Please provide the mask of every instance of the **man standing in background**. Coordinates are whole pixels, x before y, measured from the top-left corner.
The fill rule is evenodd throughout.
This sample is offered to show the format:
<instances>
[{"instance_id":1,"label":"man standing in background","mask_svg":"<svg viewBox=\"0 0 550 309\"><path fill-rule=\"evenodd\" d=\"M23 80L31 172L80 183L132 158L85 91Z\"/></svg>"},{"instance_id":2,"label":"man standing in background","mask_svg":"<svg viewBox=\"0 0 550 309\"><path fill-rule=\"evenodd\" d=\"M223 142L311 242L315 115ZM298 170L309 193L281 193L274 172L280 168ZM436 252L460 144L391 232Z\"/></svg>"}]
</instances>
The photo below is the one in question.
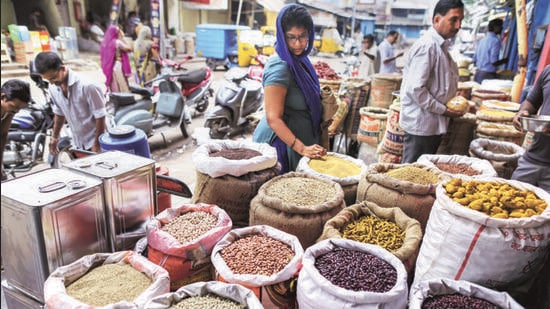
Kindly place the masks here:
<instances>
[{"instance_id":1,"label":"man standing in background","mask_svg":"<svg viewBox=\"0 0 550 309\"><path fill-rule=\"evenodd\" d=\"M446 107L446 103L456 95L458 84L458 68L449 52L452 38L456 36L461 27L464 16L464 5L461 0L439 0L435 6L432 20L433 25L421 38L416 41L408 52L400 93L400 97L402 106L399 123L404 130L402 163L413 163L423 154L435 154L441 142L442 137L447 131L450 118L459 117L463 115Z\"/></svg>"},{"instance_id":2,"label":"man standing in background","mask_svg":"<svg viewBox=\"0 0 550 309\"><path fill-rule=\"evenodd\" d=\"M397 58L403 56L404 52L395 53L393 45L397 41L399 37L399 33L394 30L390 30L385 39L379 44L378 49L380 56L380 73L393 73L397 72L396 61Z\"/></svg>"},{"instance_id":3,"label":"man standing in background","mask_svg":"<svg viewBox=\"0 0 550 309\"><path fill-rule=\"evenodd\" d=\"M484 79L497 79L497 67L507 62L507 58L499 60L499 55L502 43L499 35L501 34L503 27L503 21L497 18L490 21L488 25L488 32L487 36L478 42L474 56L473 61L477 67L474 79L476 82L481 84Z\"/></svg>"}]
</instances>

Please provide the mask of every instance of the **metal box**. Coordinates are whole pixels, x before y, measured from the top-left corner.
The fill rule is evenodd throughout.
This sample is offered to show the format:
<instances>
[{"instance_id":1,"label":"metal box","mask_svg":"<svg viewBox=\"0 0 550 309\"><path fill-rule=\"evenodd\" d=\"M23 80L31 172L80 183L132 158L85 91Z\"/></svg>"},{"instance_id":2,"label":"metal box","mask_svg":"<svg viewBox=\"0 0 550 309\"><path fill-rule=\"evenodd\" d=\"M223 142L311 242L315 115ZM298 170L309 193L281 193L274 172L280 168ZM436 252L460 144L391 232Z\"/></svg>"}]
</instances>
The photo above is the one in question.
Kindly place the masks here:
<instances>
[{"instance_id":1,"label":"metal box","mask_svg":"<svg viewBox=\"0 0 550 309\"><path fill-rule=\"evenodd\" d=\"M8 309L42 309L46 307L41 303L37 300L27 295L20 291L15 287L8 284L7 280L2 280L2 283L1 283L6 303Z\"/></svg>"},{"instance_id":2,"label":"metal box","mask_svg":"<svg viewBox=\"0 0 550 309\"><path fill-rule=\"evenodd\" d=\"M155 161L151 159L120 151L108 151L72 161L64 164L65 168L96 177L103 182L107 224L111 248L113 252L133 249L137 241L146 235L146 225L148 220L155 215L157 207Z\"/></svg>"},{"instance_id":3,"label":"metal box","mask_svg":"<svg viewBox=\"0 0 550 309\"><path fill-rule=\"evenodd\" d=\"M67 170L48 169L2 183L1 190L2 215L1 220L1 247L3 264L5 269L5 277L11 285L43 302L43 292L44 282L52 271L58 267L72 263L83 256L99 252L108 252L109 246L105 215L103 190L101 181L94 178Z\"/></svg>"}]
</instances>

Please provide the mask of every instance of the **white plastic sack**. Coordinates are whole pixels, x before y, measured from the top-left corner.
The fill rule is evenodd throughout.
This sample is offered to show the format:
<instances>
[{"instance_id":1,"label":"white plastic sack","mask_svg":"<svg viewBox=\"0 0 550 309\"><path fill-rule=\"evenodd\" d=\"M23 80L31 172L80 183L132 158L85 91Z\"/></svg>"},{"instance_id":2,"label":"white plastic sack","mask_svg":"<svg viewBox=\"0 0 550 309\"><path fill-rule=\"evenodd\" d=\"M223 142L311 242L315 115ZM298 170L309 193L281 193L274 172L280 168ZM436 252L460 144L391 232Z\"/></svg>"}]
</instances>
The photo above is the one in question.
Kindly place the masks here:
<instances>
[{"instance_id":1,"label":"white plastic sack","mask_svg":"<svg viewBox=\"0 0 550 309\"><path fill-rule=\"evenodd\" d=\"M209 142L198 147L192 154L192 159L196 169L200 172L208 175L214 178L226 175L231 175L237 177L253 172L260 171L266 169L271 168L277 164L277 156L276 149L266 143L258 143L246 141L220 140ZM241 149L243 148L252 149L261 153L261 155L245 160L231 160L221 157L210 157L210 153L226 149Z\"/></svg>"},{"instance_id":2,"label":"white plastic sack","mask_svg":"<svg viewBox=\"0 0 550 309\"><path fill-rule=\"evenodd\" d=\"M444 295L457 293L466 296L474 297L488 301L493 304L498 306L502 309L520 309L524 308L518 303L506 292L499 292L467 281L446 279L434 279L421 282L411 288L410 296L409 309L422 309L422 304L429 296Z\"/></svg>"},{"instance_id":3,"label":"white plastic sack","mask_svg":"<svg viewBox=\"0 0 550 309\"><path fill-rule=\"evenodd\" d=\"M486 160L478 158L465 156L461 155L436 155L424 154L418 158L417 162L431 167L437 168L436 163L440 163L455 164L459 165L462 164L467 165L479 172L481 174L477 175L470 176L459 174L452 174L445 171L441 171L447 174L453 176L464 176L476 178L479 177L496 177L498 176L496 171L490 162Z\"/></svg>"},{"instance_id":4,"label":"white plastic sack","mask_svg":"<svg viewBox=\"0 0 550 309\"><path fill-rule=\"evenodd\" d=\"M253 226L247 227L232 230L228 233L217 243L212 252L211 256L211 260L218 274L227 282L241 284L250 287L260 287L279 283L287 280L293 277L299 272L304 251L297 237L267 225L257 225ZM253 234L257 234L273 238L289 245L294 252L294 256L288 264L279 272L270 276L255 274L236 274L229 268L221 256L220 251L234 242L239 239Z\"/></svg>"},{"instance_id":5,"label":"white plastic sack","mask_svg":"<svg viewBox=\"0 0 550 309\"><path fill-rule=\"evenodd\" d=\"M58 308L87 308L91 309L95 308L110 309L132 309L143 308L147 301L153 297L169 292L170 287L169 274L165 269L153 263L146 258L132 251L121 251L113 253L99 253L87 255L68 265L59 267L50 274L44 285L44 294L46 306L53 309ZM133 268L145 274L152 282L150 286L135 299L131 302L125 301L120 302L101 307L94 307L83 303L68 295L66 287L77 280L84 275L91 269L106 264L131 264Z\"/></svg>"},{"instance_id":6,"label":"white plastic sack","mask_svg":"<svg viewBox=\"0 0 550 309\"><path fill-rule=\"evenodd\" d=\"M337 157L344 160L349 161L361 167L361 171L358 175L341 178L336 177L331 175L325 174L320 173L309 166L310 158L305 156L300 159L295 172L302 172L322 178L328 179L338 183L342 186L357 184L361 178L361 174L365 172L367 167L365 163L358 159L352 157L348 155L342 154L335 152L328 152L327 155Z\"/></svg>"},{"instance_id":7,"label":"white plastic sack","mask_svg":"<svg viewBox=\"0 0 550 309\"><path fill-rule=\"evenodd\" d=\"M324 240L306 249L303 260L303 266L298 277L297 288L297 301L301 309L308 309L359 308L390 308L395 309L406 308L408 292L407 279L407 273L403 264L400 260L388 251L376 245L366 244L346 239L341 239L333 238ZM387 292L381 293L362 291L353 291L334 285L329 280L322 276L314 265L316 257L333 250L339 247L364 252L377 256L387 262L395 268L397 272L397 278L395 286Z\"/></svg>"},{"instance_id":8,"label":"white plastic sack","mask_svg":"<svg viewBox=\"0 0 550 309\"><path fill-rule=\"evenodd\" d=\"M436 199L431 211L417 261L413 286L424 280L443 278L468 281L488 287L511 292L524 292L542 266L550 245L550 206L540 215L523 218L498 219L465 207L454 201L446 194L444 187L446 183L441 183L436 189ZM498 178L479 178L474 181L507 183L519 189L531 191L550 205L550 195L542 189L523 182Z\"/></svg>"},{"instance_id":9,"label":"white plastic sack","mask_svg":"<svg viewBox=\"0 0 550 309\"><path fill-rule=\"evenodd\" d=\"M175 292L163 294L152 299L145 305L144 309L166 309L186 298L189 298L195 296L202 296L210 294L214 294L226 299L230 299L250 309L260 309L264 308L260 301L252 291L238 284L232 284L215 281L209 281L207 282L198 282L181 287Z\"/></svg>"}]
</instances>

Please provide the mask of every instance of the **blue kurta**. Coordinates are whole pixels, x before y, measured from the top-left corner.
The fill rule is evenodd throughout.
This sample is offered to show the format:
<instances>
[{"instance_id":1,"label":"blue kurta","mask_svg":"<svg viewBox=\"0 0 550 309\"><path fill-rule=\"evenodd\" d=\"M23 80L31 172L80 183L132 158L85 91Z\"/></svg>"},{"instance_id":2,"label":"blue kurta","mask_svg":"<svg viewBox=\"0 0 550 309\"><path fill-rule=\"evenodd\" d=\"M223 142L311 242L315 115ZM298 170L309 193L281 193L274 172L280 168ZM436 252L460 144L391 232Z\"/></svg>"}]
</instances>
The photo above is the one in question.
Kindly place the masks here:
<instances>
[{"instance_id":1,"label":"blue kurta","mask_svg":"<svg viewBox=\"0 0 550 309\"><path fill-rule=\"evenodd\" d=\"M283 115L283 120L288 127L295 135L300 140L307 146L319 143L319 137L315 137L311 115L306 104L304 96L291 73L287 63L282 60L279 56L275 55L270 58L263 71L263 86L276 85L286 87L287 91ZM266 143L271 145L276 136L274 132L267 123L265 114L257 126L253 136L253 142ZM287 146L287 153L289 160L289 170L294 172L302 156Z\"/></svg>"}]
</instances>

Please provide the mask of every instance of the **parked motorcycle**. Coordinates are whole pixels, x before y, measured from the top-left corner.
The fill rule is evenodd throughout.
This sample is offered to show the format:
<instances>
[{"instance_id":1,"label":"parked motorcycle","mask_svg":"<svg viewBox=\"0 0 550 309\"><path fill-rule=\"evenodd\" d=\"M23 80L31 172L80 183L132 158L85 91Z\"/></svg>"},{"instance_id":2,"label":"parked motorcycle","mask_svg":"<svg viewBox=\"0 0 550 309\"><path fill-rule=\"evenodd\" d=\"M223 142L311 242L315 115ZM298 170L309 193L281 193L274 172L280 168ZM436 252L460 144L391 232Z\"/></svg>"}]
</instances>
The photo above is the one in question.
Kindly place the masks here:
<instances>
[{"instance_id":1,"label":"parked motorcycle","mask_svg":"<svg viewBox=\"0 0 550 309\"><path fill-rule=\"evenodd\" d=\"M3 160L2 164L6 173L14 178L16 173L29 171L38 164L44 161L44 156L46 153L46 137L50 135L54 122L53 103L50 98L48 91L48 82L42 79L40 75L35 71L31 62L30 77L41 90L44 98L44 103L38 103L33 98L28 107L21 110L15 114L10 126L4 151ZM66 127L62 132L58 147L62 148L70 146L70 138ZM51 155L49 161L50 165L54 160Z\"/></svg>"},{"instance_id":2,"label":"parked motorcycle","mask_svg":"<svg viewBox=\"0 0 550 309\"><path fill-rule=\"evenodd\" d=\"M258 81L262 82L263 71L266 64L269 59L269 56L259 53L258 53L251 62L251 64L248 69L248 77Z\"/></svg>"},{"instance_id":3,"label":"parked motorcycle","mask_svg":"<svg viewBox=\"0 0 550 309\"><path fill-rule=\"evenodd\" d=\"M238 68L232 68L224 74L225 80L215 96L215 105L205 117L205 126L210 129L210 137L216 139L222 139L235 134L241 131L254 119L253 115L263 107L263 89L261 83L248 77L248 71Z\"/></svg>"}]
</instances>

